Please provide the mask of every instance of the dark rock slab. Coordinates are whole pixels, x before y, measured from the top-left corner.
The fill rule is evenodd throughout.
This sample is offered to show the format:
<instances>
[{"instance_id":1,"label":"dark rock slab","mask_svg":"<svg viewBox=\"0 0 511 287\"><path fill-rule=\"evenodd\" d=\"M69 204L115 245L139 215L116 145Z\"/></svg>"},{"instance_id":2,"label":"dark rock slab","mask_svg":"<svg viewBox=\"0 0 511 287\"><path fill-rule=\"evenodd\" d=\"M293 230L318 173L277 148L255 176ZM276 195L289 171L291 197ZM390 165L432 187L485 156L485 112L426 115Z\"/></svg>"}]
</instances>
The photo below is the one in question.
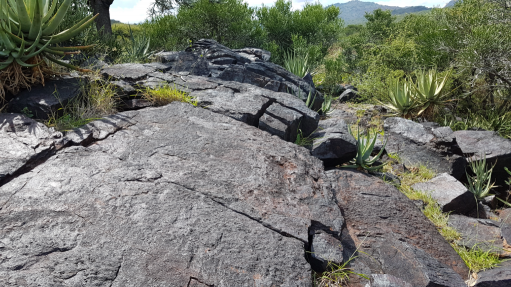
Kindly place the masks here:
<instances>
[{"instance_id":1,"label":"dark rock slab","mask_svg":"<svg viewBox=\"0 0 511 287\"><path fill-rule=\"evenodd\" d=\"M8 113L1 113L0 116L0 148L0 182L5 178L14 174L22 168L29 168L31 164L36 164L38 160L43 159L54 152L62 143L62 134L46 127L45 125L20 114Z\"/></svg>"},{"instance_id":2,"label":"dark rock slab","mask_svg":"<svg viewBox=\"0 0 511 287\"><path fill-rule=\"evenodd\" d=\"M343 232L343 247L345 251L345 258L349 258L358 247L361 252L351 265L357 273L368 274L388 274L402 279L414 286L465 286L462 278L466 278L469 273L464 262L450 245L439 233L434 225L426 218L415 204L393 186L386 183L379 179L358 171L350 170L332 170L325 173L329 177L339 205L343 211L347 232Z\"/></svg>"},{"instance_id":3,"label":"dark rock slab","mask_svg":"<svg viewBox=\"0 0 511 287\"><path fill-rule=\"evenodd\" d=\"M188 72L192 75L203 76L208 76L210 73L208 66L208 62L206 58L202 55L197 54L188 52L179 52L176 59L172 64L172 68L171 71L176 73L183 72Z\"/></svg>"},{"instance_id":4,"label":"dark rock slab","mask_svg":"<svg viewBox=\"0 0 511 287\"><path fill-rule=\"evenodd\" d=\"M195 91L189 94L197 99L199 106L204 107L216 113L222 114L253 126L259 126L259 121L267 107L273 102L272 100L257 94L243 93L236 93L232 90L224 87L219 87L215 89Z\"/></svg>"},{"instance_id":5,"label":"dark rock slab","mask_svg":"<svg viewBox=\"0 0 511 287\"><path fill-rule=\"evenodd\" d=\"M334 200L332 190L324 188L322 162L309 155L307 150L280 140L260 130L219 114L183 103L173 103L163 107L126 112L116 115L120 120L95 121L76 133L72 143L85 145L65 148L32 170L17 177L0 187L0 238L2 253L0 264L0 286L76 286L84 283L91 286L253 286L311 286L311 267L305 258L310 230L325 230L335 238L339 238L343 222L341 212ZM88 134L97 139L85 144L83 140L89 138Z\"/></svg>"},{"instance_id":6,"label":"dark rock slab","mask_svg":"<svg viewBox=\"0 0 511 287\"><path fill-rule=\"evenodd\" d=\"M501 231L499 227L499 223L495 221L487 219L481 219L473 218L461 215L450 215L449 218L448 224L460 233L462 237L457 244L471 248L477 247L484 251L488 251L497 253L504 254L503 247L503 241L501 235Z\"/></svg>"},{"instance_id":7,"label":"dark rock slab","mask_svg":"<svg viewBox=\"0 0 511 287\"><path fill-rule=\"evenodd\" d=\"M358 92L354 90L350 89L346 89L339 97L339 101L342 102L346 102L350 101L355 100L358 98Z\"/></svg>"},{"instance_id":8,"label":"dark rock slab","mask_svg":"<svg viewBox=\"0 0 511 287\"><path fill-rule=\"evenodd\" d=\"M287 108L283 106L278 103L273 103L270 107L266 109L263 115L259 120L259 128L272 134L278 136L282 139L286 141L295 142L296 140L299 127L304 115L296 111Z\"/></svg>"},{"instance_id":9,"label":"dark rock slab","mask_svg":"<svg viewBox=\"0 0 511 287\"><path fill-rule=\"evenodd\" d=\"M353 159L356 155L356 140L349 132L347 124L342 119L334 122L322 123L322 126L326 128L313 133L310 137L314 139L311 154L320 159L325 163L325 166L336 166L347 162Z\"/></svg>"},{"instance_id":10,"label":"dark rock slab","mask_svg":"<svg viewBox=\"0 0 511 287\"><path fill-rule=\"evenodd\" d=\"M447 173L459 180L465 177L466 160L462 157L453 141L446 145L446 138L437 138L433 132L433 128L402 118L393 117L385 120L384 125L385 134L387 138L387 142L386 149L387 153L397 153L405 166L410 167L422 164L439 173Z\"/></svg>"},{"instance_id":11,"label":"dark rock slab","mask_svg":"<svg viewBox=\"0 0 511 287\"><path fill-rule=\"evenodd\" d=\"M59 109L66 105L73 99L80 96L81 91L80 89L83 79L72 77L66 77L61 79L46 81L45 86L39 85L34 86L29 90L22 90L15 98L11 100L6 110L13 113L22 113L25 108L33 115L33 118L45 120L54 114L58 113Z\"/></svg>"},{"instance_id":12,"label":"dark rock slab","mask_svg":"<svg viewBox=\"0 0 511 287\"><path fill-rule=\"evenodd\" d=\"M477 160L486 157L487 161L487 164L491 165L495 164L492 175L497 185L506 186L504 182L509 176L504 169L504 167L511 167L511 140L500 137L496 132L490 131L481 131L467 130L465 131L457 131L453 133L460 148L462 153L470 156L470 160Z\"/></svg>"},{"instance_id":13,"label":"dark rock slab","mask_svg":"<svg viewBox=\"0 0 511 287\"><path fill-rule=\"evenodd\" d=\"M511 261L505 261L498 267L480 272L477 275L477 280L474 286L477 287L506 287L511 286Z\"/></svg>"},{"instance_id":14,"label":"dark rock slab","mask_svg":"<svg viewBox=\"0 0 511 287\"><path fill-rule=\"evenodd\" d=\"M192 75L207 76L215 77L227 81L233 81L250 84L277 92L289 93L306 99L309 93L316 98L315 99L313 110L318 111L324 99L321 93L317 92L313 85L312 85L305 80L293 74L281 67L268 61L271 55L268 51L254 48L248 48L233 50L210 39L200 39L194 43L183 52L166 52L157 54L157 60L172 65L171 71L176 72L188 72Z\"/></svg>"},{"instance_id":15,"label":"dark rock slab","mask_svg":"<svg viewBox=\"0 0 511 287\"><path fill-rule=\"evenodd\" d=\"M106 67L101 70L102 75L106 78L112 80L122 80L130 82L141 80L147 77L148 74L154 72L158 70L155 66L144 64L124 63L126 64L118 64Z\"/></svg>"},{"instance_id":16,"label":"dark rock slab","mask_svg":"<svg viewBox=\"0 0 511 287\"><path fill-rule=\"evenodd\" d=\"M467 189L464 185L453 177L446 173L442 173L429 181L412 185L413 189L424 192L431 195L432 198L435 199L442 209L443 212L451 212L465 214L476 208L476 201L474 195L470 192Z\"/></svg>"}]
</instances>

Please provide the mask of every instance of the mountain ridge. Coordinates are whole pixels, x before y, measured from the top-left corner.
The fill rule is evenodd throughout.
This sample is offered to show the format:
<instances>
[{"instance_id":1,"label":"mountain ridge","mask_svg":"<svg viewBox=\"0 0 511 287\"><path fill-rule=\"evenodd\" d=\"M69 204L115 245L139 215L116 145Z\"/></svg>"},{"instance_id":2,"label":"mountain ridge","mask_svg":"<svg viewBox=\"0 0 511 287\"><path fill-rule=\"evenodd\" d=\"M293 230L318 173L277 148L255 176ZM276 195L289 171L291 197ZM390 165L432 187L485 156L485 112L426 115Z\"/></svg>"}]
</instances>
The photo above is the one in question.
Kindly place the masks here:
<instances>
[{"instance_id":1,"label":"mountain ridge","mask_svg":"<svg viewBox=\"0 0 511 287\"><path fill-rule=\"evenodd\" d=\"M382 5L372 2L366 2L357 0L353 0L345 3L337 3L330 5L340 8L341 12L340 16L344 21L346 25L355 24L362 24L366 22L366 20L364 17L365 13L370 13L377 9L388 10L392 11L392 15L398 15L418 12L431 9L424 6L413 6L403 7Z\"/></svg>"}]
</instances>

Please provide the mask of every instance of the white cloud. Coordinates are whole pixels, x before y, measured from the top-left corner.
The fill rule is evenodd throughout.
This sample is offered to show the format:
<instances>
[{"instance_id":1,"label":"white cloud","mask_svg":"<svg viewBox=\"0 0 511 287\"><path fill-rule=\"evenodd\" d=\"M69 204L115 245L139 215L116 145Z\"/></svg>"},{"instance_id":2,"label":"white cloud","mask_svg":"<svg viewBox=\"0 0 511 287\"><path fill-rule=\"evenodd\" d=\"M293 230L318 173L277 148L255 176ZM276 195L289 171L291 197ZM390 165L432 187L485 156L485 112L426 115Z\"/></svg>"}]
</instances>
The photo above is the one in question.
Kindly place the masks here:
<instances>
[{"instance_id":1,"label":"white cloud","mask_svg":"<svg viewBox=\"0 0 511 287\"><path fill-rule=\"evenodd\" d=\"M147 12L150 6L155 0L138 0L140 1L131 0L129 1L131 5L125 5L128 4L123 1L118 1L123 3L121 8L121 5L112 5L110 8L110 18L116 20L120 21L124 23L130 23L130 24L143 22L147 17Z\"/></svg>"}]
</instances>

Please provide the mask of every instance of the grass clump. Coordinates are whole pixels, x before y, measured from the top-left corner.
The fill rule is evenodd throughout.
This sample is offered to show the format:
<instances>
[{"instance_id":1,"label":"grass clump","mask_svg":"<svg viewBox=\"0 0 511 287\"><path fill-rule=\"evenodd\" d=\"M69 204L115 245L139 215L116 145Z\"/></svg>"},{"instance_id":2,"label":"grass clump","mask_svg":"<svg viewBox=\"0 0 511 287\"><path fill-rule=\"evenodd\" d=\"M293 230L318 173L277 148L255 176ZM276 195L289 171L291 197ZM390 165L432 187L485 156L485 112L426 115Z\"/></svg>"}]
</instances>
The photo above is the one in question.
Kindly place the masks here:
<instances>
[{"instance_id":1,"label":"grass clump","mask_svg":"<svg viewBox=\"0 0 511 287\"><path fill-rule=\"evenodd\" d=\"M96 79L87 84L82 84L81 88L80 95L66 104L56 112L52 113L46 123L46 125L61 131L67 131L78 127L105 116L113 114L117 112L117 98L112 84L108 82L104 82L98 79ZM58 99L60 97L55 91L55 95Z\"/></svg>"},{"instance_id":2,"label":"grass clump","mask_svg":"<svg viewBox=\"0 0 511 287\"><path fill-rule=\"evenodd\" d=\"M197 106L198 102L195 98L187 95L187 93L179 90L174 86L174 87L167 85L163 85L155 89L147 88L141 91L142 97L146 100L152 103L157 106L162 106L170 103L176 101L178 101L192 104L193 106Z\"/></svg>"}]
</instances>

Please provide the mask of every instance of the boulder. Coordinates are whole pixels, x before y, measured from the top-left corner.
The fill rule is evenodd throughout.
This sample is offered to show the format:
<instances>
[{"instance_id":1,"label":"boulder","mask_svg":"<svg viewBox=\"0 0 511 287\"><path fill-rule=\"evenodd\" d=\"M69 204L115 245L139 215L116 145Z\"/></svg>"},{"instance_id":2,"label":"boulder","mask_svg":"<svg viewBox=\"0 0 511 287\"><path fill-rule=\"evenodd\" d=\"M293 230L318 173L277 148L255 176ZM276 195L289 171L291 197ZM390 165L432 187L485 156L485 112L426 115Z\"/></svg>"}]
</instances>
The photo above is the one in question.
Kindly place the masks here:
<instances>
[{"instance_id":1,"label":"boulder","mask_svg":"<svg viewBox=\"0 0 511 287\"><path fill-rule=\"evenodd\" d=\"M173 103L164 107L125 112L89 124L68 134L68 146L35 167L0 186L0 246L2 253L0 264L0 286L61 286L85 284L89 286L236 286L312 286L311 268L305 257L311 246L321 250L321 240L315 244L309 235L325 232L331 245L338 246L344 221L331 189L324 188L322 162L310 156L307 150L280 140L258 129L217 113L182 103Z\"/></svg>"},{"instance_id":2,"label":"boulder","mask_svg":"<svg viewBox=\"0 0 511 287\"><path fill-rule=\"evenodd\" d=\"M126 64L118 64L106 67L101 70L101 74L106 78L110 80L123 80L127 82L132 82L140 80L146 78L149 73L155 72L158 70L155 66L144 64L124 63Z\"/></svg>"},{"instance_id":3,"label":"boulder","mask_svg":"<svg viewBox=\"0 0 511 287\"><path fill-rule=\"evenodd\" d=\"M443 212L449 213L450 212L465 214L476 208L476 201L474 195L470 192L467 189L464 185L453 177L446 173L442 173L429 181L412 185L413 189L429 194L439 205Z\"/></svg>"},{"instance_id":4,"label":"boulder","mask_svg":"<svg viewBox=\"0 0 511 287\"><path fill-rule=\"evenodd\" d=\"M60 79L47 81L44 86L39 84L34 86L29 90L23 90L13 99L8 103L7 112L20 113L28 112L32 114L33 118L45 120L55 114L59 113L59 109L66 105L81 94L80 89L86 78L64 77Z\"/></svg>"},{"instance_id":5,"label":"boulder","mask_svg":"<svg viewBox=\"0 0 511 287\"><path fill-rule=\"evenodd\" d=\"M346 102L351 101L357 99L358 95L358 92L354 90L350 89L346 89L339 97L339 101L342 102Z\"/></svg>"},{"instance_id":6,"label":"boulder","mask_svg":"<svg viewBox=\"0 0 511 287\"><path fill-rule=\"evenodd\" d=\"M335 121L327 120L322 122L321 126L325 128L312 134L310 137L314 139L311 154L316 157L322 160L326 166L330 167L340 165L349 161L355 157L357 152L356 147L356 140L349 132L347 124L342 120Z\"/></svg>"},{"instance_id":7,"label":"boulder","mask_svg":"<svg viewBox=\"0 0 511 287\"><path fill-rule=\"evenodd\" d=\"M62 145L62 134L59 132L55 132L52 128L48 128L43 124L29 118L24 115L11 113L0 113L0 148L0 183L9 177L28 169L38 164L42 160L55 152L57 148Z\"/></svg>"},{"instance_id":8,"label":"boulder","mask_svg":"<svg viewBox=\"0 0 511 287\"><path fill-rule=\"evenodd\" d=\"M457 131L453 133L460 148L462 153L470 157L470 160L479 160L486 156L487 164L490 166L494 165L492 176L498 186L506 186L504 182L509 176L504 169L504 167L511 167L511 140L500 137L496 132L490 131L485 131L465 130L463 131Z\"/></svg>"},{"instance_id":9,"label":"boulder","mask_svg":"<svg viewBox=\"0 0 511 287\"><path fill-rule=\"evenodd\" d=\"M423 164L438 173L447 173L459 180L465 177L466 161L461 154L451 133L443 127L428 126L427 124L421 124L405 119L396 117L388 118L384 121L384 128L387 141L386 149L387 153L396 153L401 159L407 168Z\"/></svg>"},{"instance_id":10,"label":"boulder","mask_svg":"<svg viewBox=\"0 0 511 287\"><path fill-rule=\"evenodd\" d=\"M506 287L511 286L511 261L504 261L500 266L489 270L482 271L477 274L477 280L474 286L477 287Z\"/></svg>"},{"instance_id":11,"label":"boulder","mask_svg":"<svg viewBox=\"0 0 511 287\"><path fill-rule=\"evenodd\" d=\"M462 278L466 278L469 273L466 265L449 243L441 236L432 222L428 220L412 201L394 187L377 178L361 172L347 170L331 170L326 172L328 179L329 188L333 189L338 203L342 210L347 230L342 232L342 240L345 259L353 255L357 256L350 265L355 272L365 274L387 274L400 278L414 286L466 286Z\"/></svg>"},{"instance_id":12,"label":"boulder","mask_svg":"<svg viewBox=\"0 0 511 287\"><path fill-rule=\"evenodd\" d=\"M233 50L226 47L213 40L207 39L202 39L195 42L183 52L166 52L157 54L156 60L172 65L171 71L176 73L183 72L188 72L192 75L205 76L209 76L227 81L233 81L250 84L266 89L277 92L291 93L301 98L306 98L310 94L316 99L314 103L313 110L319 110L323 101L323 97L321 93L317 92L313 84L291 73L280 66L269 62L270 52L259 49L248 48Z\"/></svg>"},{"instance_id":13,"label":"boulder","mask_svg":"<svg viewBox=\"0 0 511 287\"><path fill-rule=\"evenodd\" d=\"M338 239L322 230L312 232L312 241L310 255L310 259L311 267L315 270L322 272L322 271L335 269L335 267L341 265L343 261L343 249Z\"/></svg>"},{"instance_id":14,"label":"boulder","mask_svg":"<svg viewBox=\"0 0 511 287\"><path fill-rule=\"evenodd\" d=\"M481 219L473 218L461 215L450 215L449 218L448 225L454 228L460 233L462 238L459 240L458 244L469 248L479 248L484 251L488 251L498 253L504 256L503 243L499 223L495 221L487 219Z\"/></svg>"},{"instance_id":15,"label":"boulder","mask_svg":"<svg viewBox=\"0 0 511 287\"><path fill-rule=\"evenodd\" d=\"M408 283L397 277L391 275L385 274L371 274L371 280L370 284L366 285L366 287L413 287L412 285Z\"/></svg>"}]
</instances>

